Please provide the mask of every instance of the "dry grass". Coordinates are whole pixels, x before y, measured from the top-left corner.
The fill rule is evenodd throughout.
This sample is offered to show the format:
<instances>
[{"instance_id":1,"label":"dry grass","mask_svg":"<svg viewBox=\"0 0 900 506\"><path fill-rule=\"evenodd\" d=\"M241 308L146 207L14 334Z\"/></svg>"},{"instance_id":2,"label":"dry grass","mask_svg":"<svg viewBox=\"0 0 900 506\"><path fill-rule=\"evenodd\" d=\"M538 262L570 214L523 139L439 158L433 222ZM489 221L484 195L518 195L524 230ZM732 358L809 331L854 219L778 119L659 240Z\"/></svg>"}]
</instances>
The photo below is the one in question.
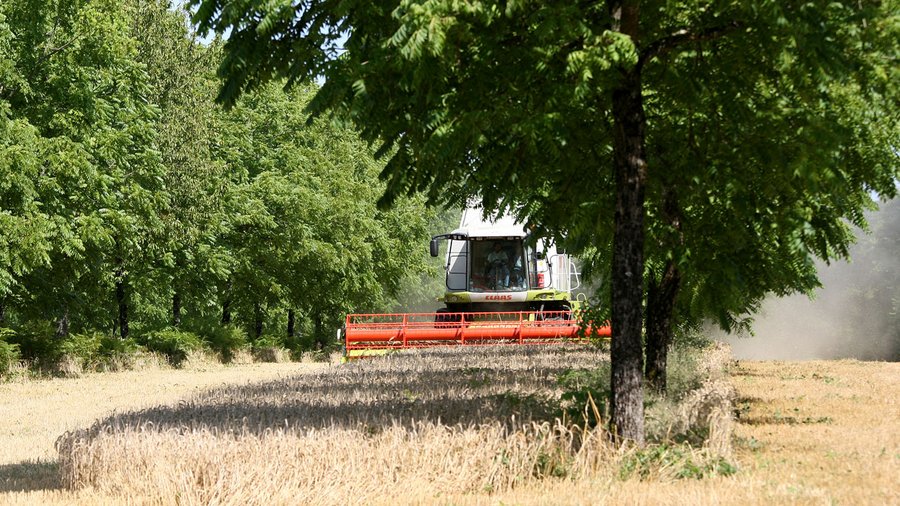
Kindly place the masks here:
<instances>
[{"instance_id":1,"label":"dry grass","mask_svg":"<svg viewBox=\"0 0 900 506\"><path fill-rule=\"evenodd\" d=\"M747 473L755 478L761 499L808 504L900 504L900 363L843 361L804 362L742 362L733 377L740 396L737 406L739 415L736 433L740 455Z\"/></svg>"},{"instance_id":2,"label":"dry grass","mask_svg":"<svg viewBox=\"0 0 900 506\"><path fill-rule=\"evenodd\" d=\"M741 470L733 476L691 480L644 480L594 479L562 482L549 480L496 495L488 501L469 496L444 498L447 504L501 504L534 505L558 504L699 505L900 505L900 385L900 363L845 361L804 362L739 362L731 373L738 396L736 407L739 415L734 423L735 457ZM410 502L428 503L424 499Z\"/></svg>"},{"instance_id":3,"label":"dry grass","mask_svg":"<svg viewBox=\"0 0 900 506\"><path fill-rule=\"evenodd\" d=\"M900 363L845 361L817 361L813 362L739 362L732 375L738 397L736 406L739 414L734 425L735 444L734 453L741 470L736 475L698 480L645 481L633 480L546 482L495 496L490 504L542 505L546 504L711 505L900 505L900 398ZM448 502L463 504L476 502L448 498Z\"/></svg>"},{"instance_id":4,"label":"dry grass","mask_svg":"<svg viewBox=\"0 0 900 506\"><path fill-rule=\"evenodd\" d=\"M624 467L645 479L662 480L677 476L688 464L703 467L720 458L713 448L666 447L656 454L612 449L605 433L563 424L557 417L560 391L556 376L567 370L592 368L609 357L588 347L499 348L473 350L439 349L360 362L324 371L250 386L218 388L180 403L111 416L84 430L69 433L59 440L60 466L64 484L73 489L87 488L117 497L170 498L197 504L325 504L370 503L391 498L404 502L427 491L423 500L449 495L498 493L557 477L571 480L614 479ZM691 404L699 413L685 413L680 425L705 426L730 412L719 408L713 417L703 411L710 400L728 397L702 394ZM731 434L719 434L730 426L724 424L712 432L727 442Z\"/></svg>"},{"instance_id":5,"label":"dry grass","mask_svg":"<svg viewBox=\"0 0 900 506\"><path fill-rule=\"evenodd\" d=\"M422 424L417 427L392 426L372 435L339 429L310 429L304 432L276 429L261 435L218 434L204 429L180 433L125 430L96 437L83 448L78 441L61 450L73 456L60 464L66 480L118 497L146 497L163 503L172 496L195 504L364 504L394 496L398 501L426 490L435 495L509 490L513 484L554 471L542 458L559 463L554 455L572 453L572 432L558 431L550 424L529 426L517 432L508 432L496 424L462 430L434 424ZM596 452L576 452L592 461L570 460L574 470L597 462Z\"/></svg>"},{"instance_id":6,"label":"dry grass","mask_svg":"<svg viewBox=\"0 0 900 506\"><path fill-rule=\"evenodd\" d=\"M592 367L605 356L592 349L581 347L535 349L430 350L414 355L395 355L256 385L214 389L173 406L163 406L111 416L87 430L70 433L60 440L60 463L65 484L73 488L89 487L112 495L178 497L192 503L247 504L368 502L389 496L402 497L423 488L439 493L462 493L508 489L518 481L558 473L574 473L596 461L590 438L554 423L557 374L568 369ZM279 485L268 487L253 486L261 480Z\"/></svg>"},{"instance_id":7,"label":"dry grass","mask_svg":"<svg viewBox=\"0 0 900 506\"><path fill-rule=\"evenodd\" d=\"M684 398L681 411L668 415L673 427L706 418L713 443L732 428L737 437L733 457L741 466L737 475L690 479L672 479L689 466L713 461L729 448L691 448L670 444L655 463L640 470L648 451L614 451L574 430L544 419L553 412L544 401L559 393L552 375L561 370L589 365L600 357L585 349L570 355L535 350L524 357L517 348L481 359L435 350L418 362L392 357L249 384L202 390L174 405L172 391L157 400L158 391L147 381L144 409L107 416L86 430L71 430L61 441L62 465L51 459L6 459L0 467L0 503L59 504L235 504L360 503L389 504L900 504L896 479L900 472L900 414L896 398L900 380L900 364L847 362L795 363L741 363L732 373L738 397L738 420L717 408L727 389L720 387L722 357L709 356L707 383ZM59 414L72 405L94 412L66 425L78 427L99 416L95 407L71 403L91 398L114 406L107 392L138 390L133 377L100 375L114 379L95 389L87 377L58 383L68 393L54 398ZM218 373L214 371L186 371L176 382ZM61 489L60 472L78 489ZM4 409L13 397L0 385ZM0 437L20 429L0 424ZM53 438L32 438L40 446L51 446ZM47 421L31 418L24 423L37 428ZM265 364L262 368L299 367L295 364ZM66 386L79 381L84 397ZM468 407L441 399L466 398ZM626 464L638 469L624 477ZM234 380L245 382L256 369Z\"/></svg>"},{"instance_id":8,"label":"dry grass","mask_svg":"<svg viewBox=\"0 0 900 506\"><path fill-rule=\"evenodd\" d=\"M14 380L0 383L0 504L20 503L33 504L81 502L89 505L102 500L92 494L85 495L91 498L80 500L84 492L74 493L62 490L58 466L58 454L53 444L60 434L90 425L94 421L118 410L140 409L163 403L175 403L187 396L205 389L221 385L265 380L325 367L325 364L252 364L228 366L195 360L190 368L177 370L152 366L136 371L85 374L77 378L32 379L26 374L17 375Z\"/></svg>"}]
</instances>

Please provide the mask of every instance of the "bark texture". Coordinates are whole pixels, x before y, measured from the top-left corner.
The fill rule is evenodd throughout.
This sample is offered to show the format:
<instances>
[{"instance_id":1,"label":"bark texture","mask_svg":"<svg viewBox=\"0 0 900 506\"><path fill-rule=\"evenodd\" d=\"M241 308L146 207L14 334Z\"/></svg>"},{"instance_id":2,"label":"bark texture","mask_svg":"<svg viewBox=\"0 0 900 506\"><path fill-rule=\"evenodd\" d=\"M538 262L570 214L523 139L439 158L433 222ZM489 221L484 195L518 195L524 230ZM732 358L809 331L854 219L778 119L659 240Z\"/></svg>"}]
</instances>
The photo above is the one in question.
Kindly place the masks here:
<instances>
[{"instance_id":1,"label":"bark texture","mask_svg":"<svg viewBox=\"0 0 900 506\"><path fill-rule=\"evenodd\" d=\"M613 434L617 442L644 445L644 439L642 317L643 292L645 189L647 176L646 157L644 144L646 120L643 105L640 68L636 67L625 72L620 83L612 92L612 108L614 127L614 173L616 197L611 283L612 295L611 319L612 329L611 362L611 403ZM613 29L630 36L637 46L639 23L639 1L609 1L608 6L613 22Z\"/></svg>"},{"instance_id":2,"label":"bark texture","mask_svg":"<svg viewBox=\"0 0 900 506\"><path fill-rule=\"evenodd\" d=\"M254 304L254 333L256 338L258 338L262 335L263 331L263 314L261 305L258 302Z\"/></svg>"},{"instance_id":3,"label":"bark texture","mask_svg":"<svg viewBox=\"0 0 900 506\"><path fill-rule=\"evenodd\" d=\"M129 334L129 322L127 296L127 275L120 261L115 274L115 282L116 298L118 309L118 321L119 335L122 340L127 339Z\"/></svg>"},{"instance_id":4,"label":"bark texture","mask_svg":"<svg viewBox=\"0 0 900 506\"><path fill-rule=\"evenodd\" d=\"M68 337L70 324L68 307L63 309L63 314L58 318L57 323L55 334L55 338L62 339Z\"/></svg>"},{"instance_id":5,"label":"bark texture","mask_svg":"<svg viewBox=\"0 0 900 506\"><path fill-rule=\"evenodd\" d=\"M326 338L324 334L323 321L321 315L316 314L314 317L314 332L317 350L322 350L327 345Z\"/></svg>"},{"instance_id":6,"label":"bark texture","mask_svg":"<svg viewBox=\"0 0 900 506\"><path fill-rule=\"evenodd\" d=\"M673 340L674 313L681 284L681 273L674 261L668 260L660 276L654 276L648 283L646 357L645 378L650 388L663 394L667 388L667 355ZM672 248L683 243L683 236L680 210L675 189L669 185L664 191L661 216L671 230L671 236L661 241L664 248Z\"/></svg>"},{"instance_id":7,"label":"bark texture","mask_svg":"<svg viewBox=\"0 0 900 506\"><path fill-rule=\"evenodd\" d=\"M673 261L668 261L661 277L652 279L648 284L646 357L645 378L650 388L659 393L664 393L667 388L667 354L672 342L673 334L674 310L680 283L681 276Z\"/></svg>"},{"instance_id":8,"label":"bark texture","mask_svg":"<svg viewBox=\"0 0 900 506\"><path fill-rule=\"evenodd\" d=\"M180 327L182 317L181 313L182 307L181 297L180 293L176 291L173 295L172 300L172 323L173 327Z\"/></svg>"},{"instance_id":9,"label":"bark texture","mask_svg":"<svg viewBox=\"0 0 900 506\"><path fill-rule=\"evenodd\" d=\"M295 335L295 313L293 309L289 309L288 313L287 326L287 336L292 339Z\"/></svg>"},{"instance_id":10,"label":"bark texture","mask_svg":"<svg viewBox=\"0 0 900 506\"><path fill-rule=\"evenodd\" d=\"M232 320L231 307L232 300L231 299L231 294L232 282L230 279L221 293L222 301L222 315L221 322L223 325L230 324Z\"/></svg>"},{"instance_id":11,"label":"bark texture","mask_svg":"<svg viewBox=\"0 0 900 506\"><path fill-rule=\"evenodd\" d=\"M231 303L230 299L225 299L222 304L222 311L221 324L230 324L232 319L230 308Z\"/></svg>"}]
</instances>

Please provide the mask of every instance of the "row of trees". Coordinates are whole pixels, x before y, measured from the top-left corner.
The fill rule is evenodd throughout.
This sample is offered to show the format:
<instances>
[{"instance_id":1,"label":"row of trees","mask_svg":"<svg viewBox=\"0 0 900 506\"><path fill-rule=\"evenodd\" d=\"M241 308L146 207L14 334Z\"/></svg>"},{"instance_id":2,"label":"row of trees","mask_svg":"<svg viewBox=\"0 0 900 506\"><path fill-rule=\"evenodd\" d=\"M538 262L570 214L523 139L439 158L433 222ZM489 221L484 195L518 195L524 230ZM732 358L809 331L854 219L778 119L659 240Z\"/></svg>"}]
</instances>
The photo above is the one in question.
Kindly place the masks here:
<instances>
[{"instance_id":1,"label":"row of trees","mask_svg":"<svg viewBox=\"0 0 900 506\"><path fill-rule=\"evenodd\" d=\"M318 115L349 113L366 139L379 143L390 159L383 173L388 182L385 205L402 195L424 192L433 202L461 202L478 195L489 209L513 208L516 214L608 267L612 326L612 419L620 440L643 442L643 374L655 388L665 388L665 353L676 325L713 317L729 330L743 325L765 295L810 290L818 284L813 257L829 261L845 257L852 236L850 224L865 227L864 210L874 207L873 192L887 199L896 195L900 134L898 81L899 6L896 1L812 2L759 0L734 2L609 0L605 2L473 0L296 2L286 0L193 0L200 29L228 33L219 99L233 104L243 91L280 77L302 84L324 74L327 80L308 108Z\"/></svg>"},{"instance_id":2,"label":"row of trees","mask_svg":"<svg viewBox=\"0 0 900 506\"><path fill-rule=\"evenodd\" d=\"M227 112L215 104L215 68L221 57L220 42L200 43L185 18L165 0L11 0L0 3L0 327L64 338L70 333L99 331L122 338L169 326L197 329L231 322L252 335L305 333L323 345L348 310L383 309L393 304L404 283L426 270L426 234L437 213L425 209L422 198L407 198L387 212L374 207L385 186L377 180L382 167L348 123L338 118L308 123L303 110L316 90L312 84L286 92L275 82L246 95Z\"/></svg>"}]
</instances>

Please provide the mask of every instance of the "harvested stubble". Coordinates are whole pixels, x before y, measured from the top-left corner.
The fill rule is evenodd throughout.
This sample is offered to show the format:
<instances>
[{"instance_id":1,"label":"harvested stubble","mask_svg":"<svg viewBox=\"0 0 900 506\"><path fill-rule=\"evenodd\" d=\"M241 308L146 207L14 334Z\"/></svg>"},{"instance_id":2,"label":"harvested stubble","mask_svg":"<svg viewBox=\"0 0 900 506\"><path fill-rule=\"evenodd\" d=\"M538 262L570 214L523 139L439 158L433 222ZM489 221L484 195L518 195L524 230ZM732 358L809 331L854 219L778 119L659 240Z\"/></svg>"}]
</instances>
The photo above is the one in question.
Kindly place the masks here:
<instances>
[{"instance_id":1,"label":"harvested stubble","mask_svg":"<svg viewBox=\"0 0 900 506\"><path fill-rule=\"evenodd\" d=\"M177 501L190 504L336 504L381 502L391 497L422 497L423 491L434 495L501 491L545 477L574 478L615 474L620 453L607 446L605 434L564 425L556 419L557 375L566 370L594 367L607 356L591 348L551 348L458 350L438 349L333 367L323 372L241 387L225 387L201 394L181 403L112 416L85 430L65 434L58 442L63 481L71 488L91 487L101 493L124 496L149 503Z\"/></svg>"}]
</instances>

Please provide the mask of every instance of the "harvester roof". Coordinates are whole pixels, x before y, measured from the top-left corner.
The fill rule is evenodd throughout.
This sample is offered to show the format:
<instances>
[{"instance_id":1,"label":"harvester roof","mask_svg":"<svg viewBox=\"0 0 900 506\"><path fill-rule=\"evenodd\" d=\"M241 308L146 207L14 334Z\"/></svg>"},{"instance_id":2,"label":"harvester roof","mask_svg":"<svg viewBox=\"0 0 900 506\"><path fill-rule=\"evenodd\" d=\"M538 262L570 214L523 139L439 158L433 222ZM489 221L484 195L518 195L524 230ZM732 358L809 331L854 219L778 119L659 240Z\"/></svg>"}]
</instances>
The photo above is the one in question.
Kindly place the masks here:
<instances>
[{"instance_id":1,"label":"harvester roof","mask_svg":"<svg viewBox=\"0 0 900 506\"><path fill-rule=\"evenodd\" d=\"M463 227L455 230L449 234L449 238L459 240L511 240L524 239L528 234L521 225L500 226L494 225L493 226L473 227Z\"/></svg>"}]
</instances>

